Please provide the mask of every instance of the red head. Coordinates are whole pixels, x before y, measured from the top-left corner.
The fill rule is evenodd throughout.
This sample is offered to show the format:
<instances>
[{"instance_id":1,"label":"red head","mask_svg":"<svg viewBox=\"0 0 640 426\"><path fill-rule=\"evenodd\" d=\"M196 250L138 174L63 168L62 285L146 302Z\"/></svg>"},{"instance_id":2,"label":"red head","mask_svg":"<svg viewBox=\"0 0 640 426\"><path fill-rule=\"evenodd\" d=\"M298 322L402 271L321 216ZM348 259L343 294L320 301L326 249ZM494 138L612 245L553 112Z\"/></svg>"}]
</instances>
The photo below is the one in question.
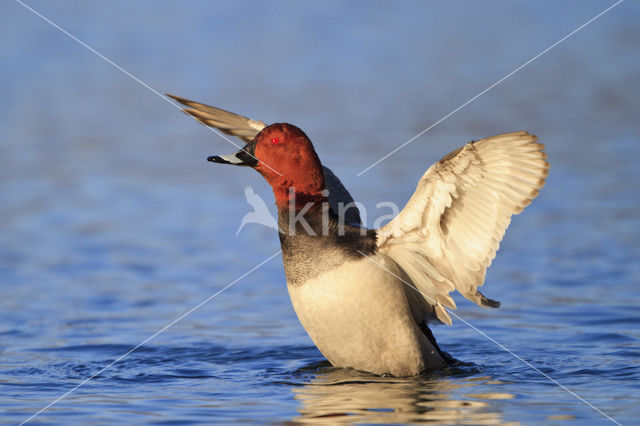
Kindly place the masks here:
<instances>
[{"instance_id":1,"label":"red head","mask_svg":"<svg viewBox=\"0 0 640 426\"><path fill-rule=\"evenodd\" d=\"M250 166L256 169L267 181L272 186L278 208L288 208L291 192L295 192L296 206L301 208L308 202L319 201L323 200L322 192L325 188L324 175L322 166L311 142L304 132L297 127L286 123L275 123L265 128L248 144L244 148L233 155L208 157L210 161L229 164Z\"/></svg>"}]
</instances>

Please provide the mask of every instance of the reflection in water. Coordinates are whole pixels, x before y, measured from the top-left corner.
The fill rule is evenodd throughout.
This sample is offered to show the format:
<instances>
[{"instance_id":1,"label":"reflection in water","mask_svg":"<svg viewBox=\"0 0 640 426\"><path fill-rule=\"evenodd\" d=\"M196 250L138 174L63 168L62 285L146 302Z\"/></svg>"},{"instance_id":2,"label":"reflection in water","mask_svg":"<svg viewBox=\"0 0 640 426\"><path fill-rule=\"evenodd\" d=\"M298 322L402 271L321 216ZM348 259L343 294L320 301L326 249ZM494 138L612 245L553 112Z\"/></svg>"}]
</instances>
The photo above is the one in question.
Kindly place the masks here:
<instances>
[{"instance_id":1,"label":"reflection in water","mask_svg":"<svg viewBox=\"0 0 640 426\"><path fill-rule=\"evenodd\" d=\"M450 379L427 374L409 378L379 377L347 369L326 368L319 371L315 378L308 384L294 388L295 399L301 402L298 411L300 415L293 421L319 422L398 423L436 421L443 423L505 424L501 418L501 412L491 404L491 400L515 398L515 395L507 393L492 393L472 394L473 387L491 381L490 377L476 377L472 379Z\"/></svg>"}]
</instances>

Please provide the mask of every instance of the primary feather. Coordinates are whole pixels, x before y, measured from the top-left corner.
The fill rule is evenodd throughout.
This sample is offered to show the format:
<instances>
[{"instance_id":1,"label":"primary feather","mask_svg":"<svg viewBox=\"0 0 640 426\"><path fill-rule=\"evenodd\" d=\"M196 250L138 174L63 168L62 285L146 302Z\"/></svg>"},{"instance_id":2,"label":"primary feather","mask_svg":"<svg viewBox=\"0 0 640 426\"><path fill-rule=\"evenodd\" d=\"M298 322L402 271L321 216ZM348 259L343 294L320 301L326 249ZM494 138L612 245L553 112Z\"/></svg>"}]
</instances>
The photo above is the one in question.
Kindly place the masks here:
<instances>
[{"instance_id":1,"label":"primary feather","mask_svg":"<svg viewBox=\"0 0 640 426\"><path fill-rule=\"evenodd\" d=\"M246 142L250 142L266 125L264 122L253 120L238 114L173 95L167 94L167 96L175 100L188 107L183 109L184 112L194 117L199 121L207 126L214 127L227 134L238 137Z\"/></svg>"}]
</instances>

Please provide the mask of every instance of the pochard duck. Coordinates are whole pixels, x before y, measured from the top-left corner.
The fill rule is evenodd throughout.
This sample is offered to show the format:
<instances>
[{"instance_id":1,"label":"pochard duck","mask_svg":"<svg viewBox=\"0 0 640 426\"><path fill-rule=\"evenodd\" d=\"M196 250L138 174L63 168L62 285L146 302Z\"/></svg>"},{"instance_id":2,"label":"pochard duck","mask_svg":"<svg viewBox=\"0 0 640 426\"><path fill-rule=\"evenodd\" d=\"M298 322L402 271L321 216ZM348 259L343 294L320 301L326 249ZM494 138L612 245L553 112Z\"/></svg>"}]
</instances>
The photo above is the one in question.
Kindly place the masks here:
<instances>
[{"instance_id":1,"label":"pochard duck","mask_svg":"<svg viewBox=\"0 0 640 426\"><path fill-rule=\"evenodd\" d=\"M348 367L381 375L407 376L447 365L454 360L439 348L428 325L440 323L452 324L448 310L457 307L450 294L455 290L480 306L497 308L500 303L484 296L479 290L512 216L521 212L538 194L545 182L549 167L543 145L537 142L537 137L524 131L506 133L471 142L450 153L429 168L419 180L416 190L404 208L392 221L378 229L365 229L352 197L336 176L321 163L310 140L302 130L288 123L267 124L237 114L179 97L168 95L185 106L184 111L206 125L242 139L248 144L234 154L211 156L207 160L217 163L251 167L260 173L272 187L278 210L278 228L288 292L299 320L319 350L335 367Z\"/></svg>"}]
</instances>

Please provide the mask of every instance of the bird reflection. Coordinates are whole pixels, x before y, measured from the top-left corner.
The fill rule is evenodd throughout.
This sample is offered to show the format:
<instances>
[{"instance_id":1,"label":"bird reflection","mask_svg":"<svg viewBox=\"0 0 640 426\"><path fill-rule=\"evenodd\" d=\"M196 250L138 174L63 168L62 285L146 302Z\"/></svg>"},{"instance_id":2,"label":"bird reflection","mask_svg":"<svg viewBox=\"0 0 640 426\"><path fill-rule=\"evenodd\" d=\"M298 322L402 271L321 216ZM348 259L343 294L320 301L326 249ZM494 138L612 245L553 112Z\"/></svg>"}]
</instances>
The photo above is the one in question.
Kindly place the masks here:
<instances>
[{"instance_id":1,"label":"bird reflection","mask_svg":"<svg viewBox=\"0 0 640 426\"><path fill-rule=\"evenodd\" d=\"M294 398L301 402L298 411L300 415L292 420L296 422L340 423L344 422L377 423L438 422L448 424L470 423L477 424L505 424L498 409L490 404L492 399L511 399L515 395L507 393L473 392L477 385L487 385L494 389L499 382L491 381L490 377L480 377L455 379L425 374L409 378L380 377L347 369L323 368L317 373L315 378L305 385L293 388Z\"/></svg>"}]
</instances>

